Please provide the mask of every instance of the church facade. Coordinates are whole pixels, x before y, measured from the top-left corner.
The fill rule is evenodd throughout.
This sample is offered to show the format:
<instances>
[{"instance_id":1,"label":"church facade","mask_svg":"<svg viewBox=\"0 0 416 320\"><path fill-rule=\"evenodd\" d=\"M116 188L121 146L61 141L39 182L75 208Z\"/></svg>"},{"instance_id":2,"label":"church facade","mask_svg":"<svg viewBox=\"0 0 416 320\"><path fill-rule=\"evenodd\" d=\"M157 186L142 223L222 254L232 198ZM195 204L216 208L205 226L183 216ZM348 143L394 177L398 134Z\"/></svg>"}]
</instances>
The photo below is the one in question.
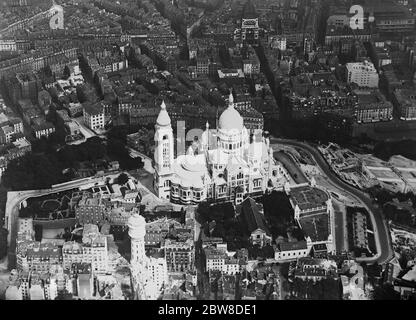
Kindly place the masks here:
<instances>
[{"instance_id":1,"label":"church facade","mask_svg":"<svg viewBox=\"0 0 416 320\"><path fill-rule=\"evenodd\" d=\"M242 11L241 24L240 28L236 29L234 33L234 41L240 41L244 44L248 45L257 46L260 40L260 32L265 30L261 29L259 25L259 16L256 11L255 7L251 0L250 0L245 3Z\"/></svg>"},{"instance_id":2,"label":"church facade","mask_svg":"<svg viewBox=\"0 0 416 320\"><path fill-rule=\"evenodd\" d=\"M166 106L163 101L155 126L154 181L154 188L158 196L175 204L186 205L198 204L202 201L215 202L233 201L237 204L241 203L246 196L255 196L262 195L265 191L275 188L282 188L289 179L287 173L281 164L276 161L273 156L273 151L269 146L269 140L263 137L262 132L251 133L244 125L242 117L234 107L234 101L231 93L228 107L221 115L218 121L216 129L210 129L208 122L202 136L189 147L185 155L174 156L174 140L171 122Z\"/></svg>"}]
</instances>

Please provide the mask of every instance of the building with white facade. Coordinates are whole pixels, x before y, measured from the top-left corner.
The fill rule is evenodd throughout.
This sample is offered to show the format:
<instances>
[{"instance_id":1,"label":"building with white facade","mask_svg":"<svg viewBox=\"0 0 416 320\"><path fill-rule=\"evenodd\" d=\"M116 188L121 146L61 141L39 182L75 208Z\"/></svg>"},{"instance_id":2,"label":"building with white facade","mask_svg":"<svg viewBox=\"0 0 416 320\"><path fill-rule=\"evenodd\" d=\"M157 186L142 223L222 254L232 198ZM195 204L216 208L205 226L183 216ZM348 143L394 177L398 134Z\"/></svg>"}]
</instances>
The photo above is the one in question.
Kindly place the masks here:
<instances>
[{"instance_id":1,"label":"building with white facade","mask_svg":"<svg viewBox=\"0 0 416 320\"><path fill-rule=\"evenodd\" d=\"M147 257L145 249L146 221L144 217L136 213L130 218L128 223L129 229L129 235L131 239L131 258L130 262L133 280L133 284L136 298L140 300L154 300L159 297L163 288L166 284L168 279L167 266L166 259L163 257Z\"/></svg>"},{"instance_id":2,"label":"building with white facade","mask_svg":"<svg viewBox=\"0 0 416 320\"><path fill-rule=\"evenodd\" d=\"M84 124L92 130L94 130L92 131L104 129L105 121L105 115L104 108L99 104L85 104L84 107L83 111L84 119Z\"/></svg>"},{"instance_id":3,"label":"building with white facade","mask_svg":"<svg viewBox=\"0 0 416 320\"><path fill-rule=\"evenodd\" d=\"M17 44L15 40L0 40L0 51L17 51Z\"/></svg>"},{"instance_id":4,"label":"building with white facade","mask_svg":"<svg viewBox=\"0 0 416 320\"><path fill-rule=\"evenodd\" d=\"M36 273L32 273L31 276L30 282L31 280L31 282L29 290L30 300L45 300L45 294L42 282L40 278L40 275Z\"/></svg>"},{"instance_id":5,"label":"building with white facade","mask_svg":"<svg viewBox=\"0 0 416 320\"><path fill-rule=\"evenodd\" d=\"M91 264L92 271L96 273L106 273L108 269L108 260L107 237L101 234L98 230L98 226L90 224L84 225L82 243L83 263Z\"/></svg>"},{"instance_id":6,"label":"building with white facade","mask_svg":"<svg viewBox=\"0 0 416 320\"><path fill-rule=\"evenodd\" d=\"M18 285L14 284L9 286L8 286L5 292L5 300L23 300L22 292L21 291Z\"/></svg>"},{"instance_id":7,"label":"building with white facade","mask_svg":"<svg viewBox=\"0 0 416 320\"><path fill-rule=\"evenodd\" d=\"M354 62L346 64L347 78L347 83L355 83L360 87L373 88L377 88L379 83L379 76L374 64L368 61L364 61L362 62Z\"/></svg>"},{"instance_id":8,"label":"building with white facade","mask_svg":"<svg viewBox=\"0 0 416 320\"><path fill-rule=\"evenodd\" d=\"M245 75L249 75L258 74L260 73L260 62L255 52L251 52L248 54L248 58L243 60L243 71Z\"/></svg>"},{"instance_id":9,"label":"building with white facade","mask_svg":"<svg viewBox=\"0 0 416 320\"><path fill-rule=\"evenodd\" d=\"M150 278L152 282L154 282L155 286L158 291L163 289L164 287L168 282L168 273L166 260L164 256L160 257L148 257L148 263L147 265Z\"/></svg>"},{"instance_id":10,"label":"building with white facade","mask_svg":"<svg viewBox=\"0 0 416 320\"><path fill-rule=\"evenodd\" d=\"M155 126L155 158L154 188L160 198L169 200L174 203L183 205L196 204L205 200L218 202L225 201L233 201L237 204L241 203L244 197L250 195L262 195L266 189L283 186L287 176L286 172L280 164L276 162L273 156L273 151L269 146L269 140L261 137L261 131L251 135L243 123L243 119L239 113L234 107L234 97L230 94L228 108L219 116L217 129L210 130L208 122L205 131L195 129L190 134L195 132L195 137L200 133L200 139L188 148L187 154L179 154L175 159L174 154L174 139L171 124L171 120L163 101Z\"/></svg>"},{"instance_id":11,"label":"building with white facade","mask_svg":"<svg viewBox=\"0 0 416 320\"><path fill-rule=\"evenodd\" d=\"M276 248L275 253L275 260L279 262L289 261L291 260L295 260L302 257L306 257L307 256L309 251L308 249L307 242L305 241L296 241L298 242L293 242L279 243Z\"/></svg>"},{"instance_id":12,"label":"building with white facade","mask_svg":"<svg viewBox=\"0 0 416 320\"><path fill-rule=\"evenodd\" d=\"M393 98L394 104L400 116L400 120L416 120L416 90L406 89L396 89L393 94Z\"/></svg>"},{"instance_id":13,"label":"building with white facade","mask_svg":"<svg viewBox=\"0 0 416 320\"><path fill-rule=\"evenodd\" d=\"M393 120L393 104L389 101L386 98L378 89L363 89L359 90L354 90L354 92L357 96L357 104L355 113L356 123L364 123L384 121L389 121Z\"/></svg>"},{"instance_id":14,"label":"building with white facade","mask_svg":"<svg viewBox=\"0 0 416 320\"><path fill-rule=\"evenodd\" d=\"M64 243L62 250L63 258L63 268L69 270L71 267L73 263L82 263L84 260L84 256L83 251L82 244L75 242L76 241L70 242L71 241Z\"/></svg>"},{"instance_id":15,"label":"building with white facade","mask_svg":"<svg viewBox=\"0 0 416 320\"><path fill-rule=\"evenodd\" d=\"M239 260L229 257L226 250L221 249L219 248L209 247L204 249L205 259L205 267L206 271L210 272L215 271L219 271L224 274L229 275L234 275L240 272L240 267Z\"/></svg>"},{"instance_id":16,"label":"building with white facade","mask_svg":"<svg viewBox=\"0 0 416 320\"><path fill-rule=\"evenodd\" d=\"M287 41L286 37L277 35L275 36L270 36L269 40L270 46L273 49L277 49L282 51L286 51L287 47Z\"/></svg>"},{"instance_id":17,"label":"building with white facade","mask_svg":"<svg viewBox=\"0 0 416 320\"><path fill-rule=\"evenodd\" d=\"M214 270L222 271L224 267L226 258L227 258L227 254L224 251L213 248L207 248L203 251L205 252L206 266L206 270L209 271L216 271Z\"/></svg>"},{"instance_id":18,"label":"building with white facade","mask_svg":"<svg viewBox=\"0 0 416 320\"><path fill-rule=\"evenodd\" d=\"M56 131L55 126L51 123L47 121L42 121L42 122L38 124L34 124L32 127L33 132L36 138L39 139L43 137L48 137L53 133Z\"/></svg>"},{"instance_id":19,"label":"building with white facade","mask_svg":"<svg viewBox=\"0 0 416 320\"><path fill-rule=\"evenodd\" d=\"M19 216L18 221L18 232L23 233L30 235L33 235L34 230L33 227L33 218L20 218Z\"/></svg>"},{"instance_id":20,"label":"building with white facade","mask_svg":"<svg viewBox=\"0 0 416 320\"><path fill-rule=\"evenodd\" d=\"M186 272L193 272L195 269L195 248L194 239L189 238L184 241L172 239L167 239L164 244L165 256L167 263L168 268L168 272L172 273L177 272L183 273Z\"/></svg>"},{"instance_id":21,"label":"building with white facade","mask_svg":"<svg viewBox=\"0 0 416 320\"><path fill-rule=\"evenodd\" d=\"M226 259L222 270L223 274L230 275L234 275L241 271L242 266L240 264L238 259L231 258L227 258L229 259Z\"/></svg>"},{"instance_id":22,"label":"building with white facade","mask_svg":"<svg viewBox=\"0 0 416 320\"><path fill-rule=\"evenodd\" d=\"M328 17L327 22L328 27L331 27L342 28L346 26L349 26L350 20L350 19L347 14L344 10L340 10L336 12L334 12Z\"/></svg>"},{"instance_id":23,"label":"building with white facade","mask_svg":"<svg viewBox=\"0 0 416 320\"><path fill-rule=\"evenodd\" d=\"M335 248L334 237L335 232L334 215L334 210L332 204L332 200L329 194L325 191L315 186L302 185L291 188L287 187L286 192L288 193L290 202L294 211L294 217L305 234L308 255L313 248L315 254L323 252L334 252ZM300 255L304 255L304 247L299 248ZM278 256L283 257L283 251Z\"/></svg>"}]
</instances>

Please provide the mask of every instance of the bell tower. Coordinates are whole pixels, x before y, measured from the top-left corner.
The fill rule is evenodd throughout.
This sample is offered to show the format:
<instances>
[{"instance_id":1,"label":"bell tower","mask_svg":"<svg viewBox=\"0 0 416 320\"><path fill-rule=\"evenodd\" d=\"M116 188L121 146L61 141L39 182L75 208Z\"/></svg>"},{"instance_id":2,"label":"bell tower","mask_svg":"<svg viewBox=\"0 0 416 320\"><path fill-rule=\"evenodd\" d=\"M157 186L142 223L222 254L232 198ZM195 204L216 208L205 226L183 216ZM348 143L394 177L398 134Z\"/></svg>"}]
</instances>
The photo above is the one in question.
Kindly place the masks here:
<instances>
[{"instance_id":1,"label":"bell tower","mask_svg":"<svg viewBox=\"0 0 416 320\"><path fill-rule=\"evenodd\" d=\"M170 199L170 190L171 176L173 172L174 152L174 144L173 133L171 125L171 120L166 109L166 105L164 100L161 105L161 109L156 122L155 129L155 135L154 139L155 143L154 161L155 161L154 167L155 171L154 176L154 188L160 198L166 199Z\"/></svg>"}]
</instances>

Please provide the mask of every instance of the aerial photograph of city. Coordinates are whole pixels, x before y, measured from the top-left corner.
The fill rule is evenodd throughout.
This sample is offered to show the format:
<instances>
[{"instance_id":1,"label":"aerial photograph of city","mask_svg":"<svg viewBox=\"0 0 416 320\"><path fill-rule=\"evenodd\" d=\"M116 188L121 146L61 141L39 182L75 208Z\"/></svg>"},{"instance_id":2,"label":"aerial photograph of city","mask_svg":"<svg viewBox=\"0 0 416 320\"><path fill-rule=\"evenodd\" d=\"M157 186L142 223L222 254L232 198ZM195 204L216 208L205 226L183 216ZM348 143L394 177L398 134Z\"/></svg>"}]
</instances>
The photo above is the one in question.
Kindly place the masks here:
<instances>
[{"instance_id":1,"label":"aerial photograph of city","mask_svg":"<svg viewBox=\"0 0 416 320\"><path fill-rule=\"evenodd\" d=\"M0 300L146 300L159 305L156 316L227 315L257 315L258 300L282 300L281 305L297 300L416 300L416 0L0 0Z\"/></svg>"}]
</instances>

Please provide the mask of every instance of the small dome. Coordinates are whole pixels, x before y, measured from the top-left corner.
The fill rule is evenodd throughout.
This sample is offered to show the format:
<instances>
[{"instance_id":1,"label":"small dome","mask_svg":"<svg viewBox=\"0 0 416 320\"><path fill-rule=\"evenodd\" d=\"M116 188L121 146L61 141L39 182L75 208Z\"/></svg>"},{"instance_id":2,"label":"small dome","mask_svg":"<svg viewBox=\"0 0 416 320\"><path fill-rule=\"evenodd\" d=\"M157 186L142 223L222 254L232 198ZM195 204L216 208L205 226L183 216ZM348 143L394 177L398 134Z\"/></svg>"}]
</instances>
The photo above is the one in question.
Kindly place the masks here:
<instances>
[{"instance_id":1,"label":"small dome","mask_svg":"<svg viewBox=\"0 0 416 320\"><path fill-rule=\"evenodd\" d=\"M164 100L161 105L161 110L158 116L156 123L159 126L170 126L171 124L171 120L166 109L166 106Z\"/></svg>"},{"instance_id":2,"label":"small dome","mask_svg":"<svg viewBox=\"0 0 416 320\"><path fill-rule=\"evenodd\" d=\"M145 236L146 232L145 230L146 222L144 217L138 214L133 214L128 220L129 234L131 238L142 238Z\"/></svg>"},{"instance_id":3,"label":"small dome","mask_svg":"<svg viewBox=\"0 0 416 320\"><path fill-rule=\"evenodd\" d=\"M243 124L243 119L239 113L234 107L234 103L233 98L231 93L230 92L229 104L228 108L221 114L219 121L219 128L225 130L231 130L233 129L242 130L244 125Z\"/></svg>"},{"instance_id":4,"label":"small dome","mask_svg":"<svg viewBox=\"0 0 416 320\"><path fill-rule=\"evenodd\" d=\"M199 155L187 154L182 164L182 168L187 171L192 172L204 172L206 168L206 163L204 155Z\"/></svg>"}]
</instances>

